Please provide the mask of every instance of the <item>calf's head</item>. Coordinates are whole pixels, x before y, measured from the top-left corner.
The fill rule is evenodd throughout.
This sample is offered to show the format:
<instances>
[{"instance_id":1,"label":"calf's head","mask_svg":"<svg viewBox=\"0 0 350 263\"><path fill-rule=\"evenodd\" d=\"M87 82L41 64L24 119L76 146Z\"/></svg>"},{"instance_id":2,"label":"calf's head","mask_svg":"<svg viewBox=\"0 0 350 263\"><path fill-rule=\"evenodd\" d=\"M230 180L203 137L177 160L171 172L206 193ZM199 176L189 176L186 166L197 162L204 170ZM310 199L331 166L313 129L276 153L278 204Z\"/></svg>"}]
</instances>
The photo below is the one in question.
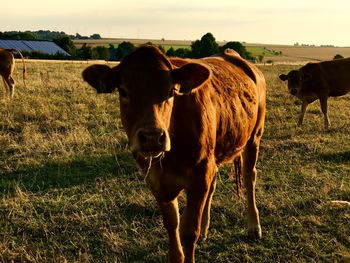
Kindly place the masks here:
<instances>
[{"instance_id":1,"label":"calf's head","mask_svg":"<svg viewBox=\"0 0 350 263\"><path fill-rule=\"evenodd\" d=\"M127 134L131 151L146 158L149 157L157 157L171 149L171 141L170 134L172 115L175 97L184 95L185 96L203 85L210 78L210 71L205 66L195 63L188 63L179 68L175 68L171 63L157 48L150 46L143 46L124 58L118 66L111 68L105 65L94 65L90 66L83 71L83 78L99 93L110 93L117 89L119 93L120 108L122 124Z\"/></svg>"},{"instance_id":2,"label":"calf's head","mask_svg":"<svg viewBox=\"0 0 350 263\"><path fill-rule=\"evenodd\" d=\"M292 70L286 75L287 74L282 74L278 77L283 81L289 80L288 81L288 87L289 93L295 96L297 96L305 83L306 83L311 79L311 75L310 74L306 74L298 70Z\"/></svg>"}]
</instances>

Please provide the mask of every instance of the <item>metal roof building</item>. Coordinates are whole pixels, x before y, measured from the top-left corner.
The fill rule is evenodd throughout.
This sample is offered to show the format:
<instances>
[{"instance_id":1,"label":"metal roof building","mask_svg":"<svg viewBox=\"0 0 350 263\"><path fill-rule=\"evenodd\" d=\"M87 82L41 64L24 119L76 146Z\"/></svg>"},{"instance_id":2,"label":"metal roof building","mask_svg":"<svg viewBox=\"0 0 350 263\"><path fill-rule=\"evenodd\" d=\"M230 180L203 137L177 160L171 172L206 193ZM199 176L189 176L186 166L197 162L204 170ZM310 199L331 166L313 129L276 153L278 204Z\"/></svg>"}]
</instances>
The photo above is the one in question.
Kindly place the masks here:
<instances>
[{"instance_id":1,"label":"metal roof building","mask_svg":"<svg viewBox=\"0 0 350 263\"><path fill-rule=\"evenodd\" d=\"M62 54L66 56L70 56L70 54L68 53L60 47L53 42L49 41L27 40L4 40L0 39L0 48L14 49L18 49L20 51L27 51L29 52L34 51L38 51L42 53L52 55L56 55L57 53Z\"/></svg>"}]
</instances>

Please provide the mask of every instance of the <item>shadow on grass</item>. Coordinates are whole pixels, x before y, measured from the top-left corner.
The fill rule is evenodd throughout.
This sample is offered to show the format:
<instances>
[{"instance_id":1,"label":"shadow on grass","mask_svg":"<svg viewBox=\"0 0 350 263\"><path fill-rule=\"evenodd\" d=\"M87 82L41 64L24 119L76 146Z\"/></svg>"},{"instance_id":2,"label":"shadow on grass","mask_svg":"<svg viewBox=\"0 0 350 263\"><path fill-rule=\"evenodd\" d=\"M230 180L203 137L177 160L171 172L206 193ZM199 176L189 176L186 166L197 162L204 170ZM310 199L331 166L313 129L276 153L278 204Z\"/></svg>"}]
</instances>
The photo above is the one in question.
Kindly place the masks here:
<instances>
[{"instance_id":1,"label":"shadow on grass","mask_svg":"<svg viewBox=\"0 0 350 263\"><path fill-rule=\"evenodd\" d=\"M111 177L126 176L137 171L137 167L132 156L128 151L118 153L116 156L111 155L93 156L80 156L68 162L52 161L39 166L33 166L10 172L0 173L0 194L13 194L16 190L16 186L18 186L32 192L46 191L50 189L60 189L79 185L90 184L100 177L106 178Z\"/></svg>"},{"instance_id":2,"label":"shadow on grass","mask_svg":"<svg viewBox=\"0 0 350 263\"><path fill-rule=\"evenodd\" d=\"M143 220L151 220L157 217L161 216L160 211L157 206L153 207L154 206L146 206L142 204L129 203L127 204L122 204L118 205L119 210L118 210L120 214L122 214L124 219L129 222L133 222L136 218L140 218Z\"/></svg>"},{"instance_id":3,"label":"shadow on grass","mask_svg":"<svg viewBox=\"0 0 350 263\"><path fill-rule=\"evenodd\" d=\"M345 151L343 152L332 153L326 154L320 154L319 156L321 160L335 163L339 164L346 163L350 163L350 151Z\"/></svg>"}]
</instances>

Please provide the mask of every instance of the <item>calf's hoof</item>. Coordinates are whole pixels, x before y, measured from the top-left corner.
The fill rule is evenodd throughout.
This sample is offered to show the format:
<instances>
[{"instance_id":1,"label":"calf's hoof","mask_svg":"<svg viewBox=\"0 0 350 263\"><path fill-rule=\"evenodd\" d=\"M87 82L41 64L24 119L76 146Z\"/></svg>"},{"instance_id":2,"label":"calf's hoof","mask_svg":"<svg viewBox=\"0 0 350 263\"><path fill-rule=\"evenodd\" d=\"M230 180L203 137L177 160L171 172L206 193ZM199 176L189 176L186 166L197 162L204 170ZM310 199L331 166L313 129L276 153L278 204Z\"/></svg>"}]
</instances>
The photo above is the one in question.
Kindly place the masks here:
<instances>
[{"instance_id":1,"label":"calf's hoof","mask_svg":"<svg viewBox=\"0 0 350 263\"><path fill-rule=\"evenodd\" d=\"M169 251L168 255L168 259L167 262L172 263L183 263L184 261L184 256L182 251L178 251L174 250L176 251Z\"/></svg>"},{"instance_id":2,"label":"calf's hoof","mask_svg":"<svg viewBox=\"0 0 350 263\"><path fill-rule=\"evenodd\" d=\"M260 239L262 238L262 234L261 227L259 226L258 226L248 229L248 236L249 238L255 240Z\"/></svg>"}]
</instances>

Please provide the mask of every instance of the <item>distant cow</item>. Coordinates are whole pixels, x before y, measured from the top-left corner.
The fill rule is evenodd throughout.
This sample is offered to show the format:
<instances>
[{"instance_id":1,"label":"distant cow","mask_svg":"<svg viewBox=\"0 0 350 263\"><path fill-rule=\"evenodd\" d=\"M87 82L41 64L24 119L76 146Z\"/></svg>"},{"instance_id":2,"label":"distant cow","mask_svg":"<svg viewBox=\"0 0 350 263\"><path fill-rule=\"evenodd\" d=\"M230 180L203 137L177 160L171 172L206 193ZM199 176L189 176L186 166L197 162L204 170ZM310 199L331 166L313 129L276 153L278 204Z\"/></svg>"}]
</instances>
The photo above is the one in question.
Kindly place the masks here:
<instances>
[{"instance_id":1,"label":"distant cow","mask_svg":"<svg viewBox=\"0 0 350 263\"><path fill-rule=\"evenodd\" d=\"M15 49L4 49L0 48L0 75L2 76L7 95L12 98L14 94L14 88L15 84L14 80L11 75L12 75L15 66L15 62L14 57L12 53L17 53L21 56L23 64L23 76L24 86L25 84L25 72L26 70L23 56L22 56L21 52Z\"/></svg>"},{"instance_id":2,"label":"distant cow","mask_svg":"<svg viewBox=\"0 0 350 263\"><path fill-rule=\"evenodd\" d=\"M299 127L301 125L308 105L309 104L318 99L320 100L321 108L324 115L324 125L327 130L330 125L330 123L327 111L327 101L329 97L335 97L347 94L350 90L350 58L345 59L341 59L316 63L310 63L302 67L298 70L293 70L288 73L288 75L283 74L278 77L283 81L288 80L288 88L290 93L302 100L302 105L301 112L298 123Z\"/></svg>"},{"instance_id":3,"label":"distant cow","mask_svg":"<svg viewBox=\"0 0 350 263\"><path fill-rule=\"evenodd\" d=\"M230 50L216 56L198 60L169 59L153 46L145 46L126 56L118 66L111 68L105 65L92 65L84 70L83 78L100 93L109 93L117 88L119 92L121 116L122 122L127 134L131 150L136 160L146 175L145 181L157 201L163 216L164 225L168 233L169 241L169 261L174 262L194 262L194 250L200 233L206 238L209 225L211 200L215 189L215 175L219 165L229 162L234 162L238 176L242 168L244 186L247 190L248 210L248 235L252 238L261 238L261 232L258 211L255 200L255 188L257 172L255 167L258 155L259 146L264 127L266 87L264 77L257 68ZM187 195L187 204L180 222L177 197L184 188Z\"/></svg>"}]
</instances>

